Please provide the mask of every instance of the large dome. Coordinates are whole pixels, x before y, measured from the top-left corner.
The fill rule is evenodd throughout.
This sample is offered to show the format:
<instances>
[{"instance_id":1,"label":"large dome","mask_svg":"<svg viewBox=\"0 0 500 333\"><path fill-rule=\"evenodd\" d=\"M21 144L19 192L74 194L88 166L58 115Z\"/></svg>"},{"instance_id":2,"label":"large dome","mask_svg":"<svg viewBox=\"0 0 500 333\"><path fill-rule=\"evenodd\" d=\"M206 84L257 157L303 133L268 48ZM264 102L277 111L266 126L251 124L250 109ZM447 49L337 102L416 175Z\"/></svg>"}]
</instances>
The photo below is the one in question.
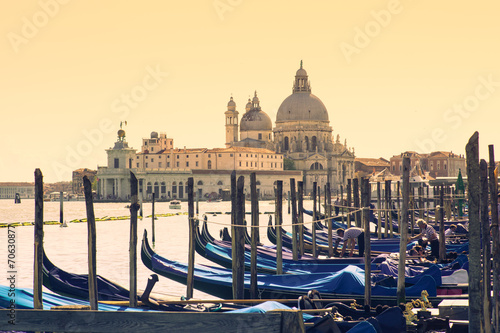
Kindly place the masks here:
<instances>
[{"instance_id":1,"label":"large dome","mask_svg":"<svg viewBox=\"0 0 500 333\"><path fill-rule=\"evenodd\" d=\"M295 92L286 98L279 107L276 118L276 122L297 121L311 120L314 121L329 121L329 118L327 110L325 106L319 98L312 94L307 92Z\"/></svg>"},{"instance_id":2,"label":"large dome","mask_svg":"<svg viewBox=\"0 0 500 333\"><path fill-rule=\"evenodd\" d=\"M272 122L269 116L264 112L260 110L253 109L245 113L242 117L240 121L240 131L272 131Z\"/></svg>"}]
</instances>

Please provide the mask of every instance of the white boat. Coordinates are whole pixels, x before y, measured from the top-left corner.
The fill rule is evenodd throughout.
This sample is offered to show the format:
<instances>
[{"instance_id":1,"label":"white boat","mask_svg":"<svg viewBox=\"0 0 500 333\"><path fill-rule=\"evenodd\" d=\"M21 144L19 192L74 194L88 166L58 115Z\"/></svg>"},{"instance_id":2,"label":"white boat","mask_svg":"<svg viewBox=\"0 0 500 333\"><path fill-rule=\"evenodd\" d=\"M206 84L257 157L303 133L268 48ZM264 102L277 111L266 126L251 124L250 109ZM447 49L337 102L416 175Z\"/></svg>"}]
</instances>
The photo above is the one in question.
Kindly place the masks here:
<instances>
[{"instance_id":1,"label":"white boat","mask_svg":"<svg viewBox=\"0 0 500 333\"><path fill-rule=\"evenodd\" d=\"M173 200L169 202L169 208L172 209L181 209L181 202L177 200Z\"/></svg>"}]
</instances>

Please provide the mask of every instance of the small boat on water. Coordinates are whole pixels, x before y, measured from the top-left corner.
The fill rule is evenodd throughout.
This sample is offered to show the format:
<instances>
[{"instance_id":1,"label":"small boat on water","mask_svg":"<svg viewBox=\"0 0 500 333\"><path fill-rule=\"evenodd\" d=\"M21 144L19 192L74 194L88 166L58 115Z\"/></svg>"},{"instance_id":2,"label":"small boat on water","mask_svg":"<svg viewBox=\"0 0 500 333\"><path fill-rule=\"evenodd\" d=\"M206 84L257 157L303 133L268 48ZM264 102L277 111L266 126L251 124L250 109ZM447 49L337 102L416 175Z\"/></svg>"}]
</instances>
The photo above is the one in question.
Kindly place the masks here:
<instances>
[{"instance_id":1,"label":"small boat on water","mask_svg":"<svg viewBox=\"0 0 500 333\"><path fill-rule=\"evenodd\" d=\"M181 209L181 202L177 200L171 200L169 203L169 209Z\"/></svg>"}]
</instances>

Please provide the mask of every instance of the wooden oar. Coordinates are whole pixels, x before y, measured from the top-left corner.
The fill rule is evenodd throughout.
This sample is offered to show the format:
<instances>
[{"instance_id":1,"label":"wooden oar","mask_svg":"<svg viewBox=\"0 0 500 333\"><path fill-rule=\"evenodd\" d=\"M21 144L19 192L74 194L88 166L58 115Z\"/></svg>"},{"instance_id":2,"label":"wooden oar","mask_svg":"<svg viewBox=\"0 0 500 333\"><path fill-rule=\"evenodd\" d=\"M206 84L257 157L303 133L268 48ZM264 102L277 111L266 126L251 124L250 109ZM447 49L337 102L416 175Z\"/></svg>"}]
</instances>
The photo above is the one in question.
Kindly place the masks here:
<instances>
[{"instance_id":1,"label":"wooden oar","mask_svg":"<svg viewBox=\"0 0 500 333\"><path fill-rule=\"evenodd\" d=\"M220 299L211 300L193 299L188 300L177 300L161 301L157 301L158 304L166 305L173 304L179 304L177 305L188 304L213 303L215 304L220 303L245 304L255 304L262 303L268 301L273 301L283 303L292 303L297 302L297 299L226 299L228 300ZM352 302L356 299L350 298L345 299L311 299L311 301L316 302ZM126 306L130 303L127 301L101 301L98 303L122 306ZM146 305L142 302L139 302L138 305Z\"/></svg>"}]
</instances>

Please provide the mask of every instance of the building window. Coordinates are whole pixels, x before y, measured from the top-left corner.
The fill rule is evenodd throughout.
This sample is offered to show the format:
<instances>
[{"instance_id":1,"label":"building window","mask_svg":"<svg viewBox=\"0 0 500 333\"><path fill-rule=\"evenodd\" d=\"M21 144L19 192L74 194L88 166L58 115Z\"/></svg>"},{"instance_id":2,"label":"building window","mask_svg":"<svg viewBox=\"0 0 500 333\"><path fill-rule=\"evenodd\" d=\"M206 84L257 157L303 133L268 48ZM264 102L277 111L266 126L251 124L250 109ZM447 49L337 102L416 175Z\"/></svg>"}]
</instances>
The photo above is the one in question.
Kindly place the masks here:
<instances>
[{"instance_id":1,"label":"building window","mask_svg":"<svg viewBox=\"0 0 500 333\"><path fill-rule=\"evenodd\" d=\"M179 162L176 162L177 169L179 166Z\"/></svg>"},{"instance_id":2,"label":"building window","mask_svg":"<svg viewBox=\"0 0 500 333\"><path fill-rule=\"evenodd\" d=\"M317 162L315 162L315 163L311 165L310 169L313 170L322 170L323 168L322 164Z\"/></svg>"},{"instance_id":3,"label":"building window","mask_svg":"<svg viewBox=\"0 0 500 333\"><path fill-rule=\"evenodd\" d=\"M241 154L239 154L239 157L241 157Z\"/></svg>"},{"instance_id":4,"label":"building window","mask_svg":"<svg viewBox=\"0 0 500 333\"><path fill-rule=\"evenodd\" d=\"M241 163L242 164L240 160L239 162L239 166L241 167Z\"/></svg>"},{"instance_id":5,"label":"building window","mask_svg":"<svg viewBox=\"0 0 500 333\"><path fill-rule=\"evenodd\" d=\"M162 163L160 161L158 164L159 169L160 168L162 167Z\"/></svg>"},{"instance_id":6,"label":"building window","mask_svg":"<svg viewBox=\"0 0 500 333\"><path fill-rule=\"evenodd\" d=\"M146 154L145 158L148 159L148 156Z\"/></svg>"},{"instance_id":7,"label":"building window","mask_svg":"<svg viewBox=\"0 0 500 333\"><path fill-rule=\"evenodd\" d=\"M263 163L261 161L261 167L263 167Z\"/></svg>"},{"instance_id":8,"label":"building window","mask_svg":"<svg viewBox=\"0 0 500 333\"><path fill-rule=\"evenodd\" d=\"M443 163L443 169L446 170L447 168L447 164L445 163Z\"/></svg>"},{"instance_id":9,"label":"building window","mask_svg":"<svg viewBox=\"0 0 500 333\"><path fill-rule=\"evenodd\" d=\"M209 159L211 156L211 154L208 154Z\"/></svg>"},{"instance_id":10,"label":"building window","mask_svg":"<svg viewBox=\"0 0 500 333\"><path fill-rule=\"evenodd\" d=\"M179 155L177 155L177 159L179 159Z\"/></svg>"},{"instance_id":11,"label":"building window","mask_svg":"<svg viewBox=\"0 0 500 333\"><path fill-rule=\"evenodd\" d=\"M186 155L186 158L189 158L189 155Z\"/></svg>"},{"instance_id":12,"label":"building window","mask_svg":"<svg viewBox=\"0 0 500 333\"><path fill-rule=\"evenodd\" d=\"M230 157L233 157L233 154L231 152Z\"/></svg>"},{"instance_id":13,"label":"building window","mask_svg":"<svg viewBox=\"0 0 500 333\"><path fill-rule=\"evenodd\" d=\"M148 167L148 163L146 161L145 165L146 169Z\"/></svg>"},{"instance_id":14,"label":"building window","mask_svg":"<svg viewBox=\"0 0 500 333\"><path fill-rule=\"evenodd\" d=\"M136 159L139 159L139 156L137 154Z\"/></svg>"},{"instance_id":15,"label":"building window","mask_svg":"<svg viewBox=\"0 0 500 333\"><path fill-rule=\"evenodd\" d=\"M212 161L209 160L208 163L207 168L210 169L212 168Z\"/></svg>"},{"instance_id":16,"label":"building window","mask_svg":"<svg viewBox=\"0 0 500 333\"><path fill-rule=\"evenodd\" d=\"M262 133L258 133L258 139L261 140L262 140Z\"/></svg>"},{"instance_id":17,"label":"building window","mask_svg":"<svg viewBox=\"0 0 500 333\"><path fill-rule=\"evenodd\" d=\"M137 163L137 168L139 168L139 163Z\"/></svg>"},{"instance_id":18,"label":"building window","mask_svg":"<svg viewBox=\"0 0 500 333\"><path fill-rule=\"evenodd\" d=\"M437 162L437 170L440 170L440 162Z\"/></svg>"},{"instance_id":19,"label":"building window","mask_svg":"<svg viewBox=\"0 0 500 333\"><path fill-rule=\"evenodd\" d=\"M194 156L197 158L198 158L198 155Z\"/></svg>"},{"instance_id":20,"label":"building window","mask_svg":"<svg viewBox=\"0 0 500 333\"><path fill-rule=\"evenodd\" d=\"M186 162L186 167L189 167L189 162Z\"/></svg>"},{"instance_id":21,"label":"building window","mask_svg":"<svg viewBox=\"0 0 500 333\"><path fill-rule=\"evenodd\" d=\"M217 183L218 186L223 186L223 182L219 180Z\"/></svg>"},{"instance_id":22,"label":"building window","mask_svg":"<svg viewBox=\"0 0 500 333\"><path fill-rule=\"evenodd\" d=\"M151 151L154 151L154 147L151 147Z\"/></svg>"},{"instance_id":23,"label":"building window","mask_svg":"<svg viewBox=\"0 0 500 333\"><path fill-rule=\"evenodd\" d=\"M154 158L153 159L152 157L151 162L154 162Z\"/></svg>"},{"instance_id":24,"label":"building window","mask_svg":"<svg viewBox=\"0 0 500 333\"><path fill-rule=\"evenodd\" d=\"M199 162L197 161L195 163L197 164L195 164L197 168L199 166Z\"/></svg>"},{"instance_id":25,"label":"building window","mask_svg":"<svg viewBox=\"0 0 500 333\"><path fill-rule=\"evenodd\" d=\"M114 168L119 168L119 160L120 159L116 158L114 160Z\"/></svg>"},{"instance_id":26,"label":"building window","mask_svg":"<svg viewBox=\"0 0 500 333\"><path fill-rule=\"evenodd\" d=\"M167 167L170 167L170 162L167 162Z\"/></svg>"},{"instance_id":27,"label":"building window","mask_svg":"<svg viewBox=\"0 0 500 333\"><path fill-rule=\"evenodd\" d=\"M222 155L220 154L218 154L218 157L222 157Z\"/></svg>"}]
</instances>

